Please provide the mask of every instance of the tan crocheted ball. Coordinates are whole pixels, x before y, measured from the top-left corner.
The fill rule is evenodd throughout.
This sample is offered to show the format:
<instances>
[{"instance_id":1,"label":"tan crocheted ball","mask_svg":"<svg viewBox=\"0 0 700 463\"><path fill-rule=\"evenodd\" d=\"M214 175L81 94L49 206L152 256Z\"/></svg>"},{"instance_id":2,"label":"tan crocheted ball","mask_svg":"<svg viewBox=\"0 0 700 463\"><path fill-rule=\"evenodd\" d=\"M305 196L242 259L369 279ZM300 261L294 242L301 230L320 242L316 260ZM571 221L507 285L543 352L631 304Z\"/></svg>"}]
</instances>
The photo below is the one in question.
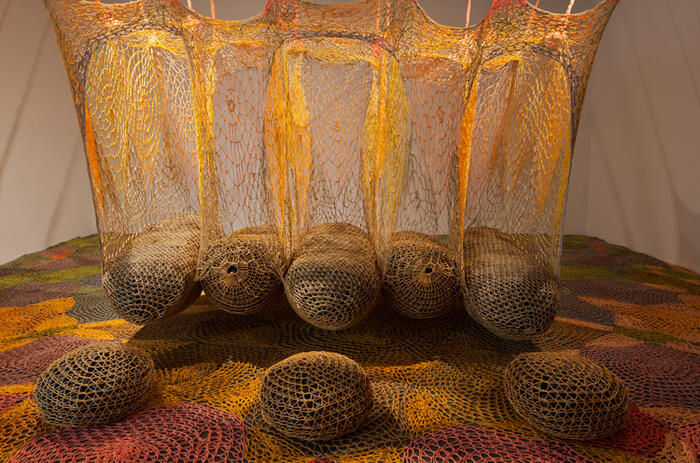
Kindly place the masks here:
<instances>
[{"instance_id":1,"label":"tan crocheted ball","mask_svg":"<svg viewBox=\"0 0 700 463\"><path fill-rule=\"evenodd\" d=\"M464 297L467 310L474 319L487 329L501 338L518 341L531 339L543 333L551 326L559 303L559 282L554 274L528 254L525 250L499 231L481 227L465 235L465 273L466 285Z\"/></svg>"},{"instance_id":2,"label":"tan crocheted ball","mask_svg":"<svg viewBox=\"0 0 700 463\"><path fill-rule=\"evenodd\" d=\"M277 257L279 252L275 243L274 230L270 227L250 227L238 231L230 236L214 242L205 253L200 263L200 279L204 291L213 304L226 311L238 314L253 314L265 308L282 290L282 283L277 270L278 266Z\"/></svg>"},{"instance_id":3,"label":"tan crocheted ball","mask_svg":"<svg viewBox=\"0 0 700 463\"><path fill-rule=\"evenodd\" d=\"M358 228L348 224L330 223L312 227L301 239L285 277L285 287L290 305L306 321L320 328L332 330L344 329L353 326L364 318L372 308L378 296L380 288L380 277L373 248L366 233Z\"/></svg>"},{"instance_id":4,"label":"tan crocheted ball","mask_svg":"<svg viewBox=\"0 0 700 463\"><path fill-rule=\"evenodd\" d=\"M117 342L106 342L82 347L69 352L52 363L42 374L38 380L33 396L43 418L49 424L60 426L76 427L89 426L116 421L143 405L149 399L154 383L154 365L152 359L140 349Z\"/></svg>"},{"instance_id":5,"label":"tan crocheted ball","mask_svg":"<svg viewBox=\"0 0 700 463\"><path fill-rule=\"evenodd\" d=\"M382 291L386 302L393 309L405 316L413 318L432 318L444 314L456 305L460 296L459 284L454 267L454 261L449 251L426 235L415 233L398 233L393 236L393 241L385 271Z\"/></svg>"},{"instance_id":6,"label":"tan crocheted ball","mask_svg":"<svg viewBox=\"0 0 700 463\"><path fill-rule=\"evenodd\" d=\"M629 407L628 390L618 377L607 369L590 360L570 354L548 353L527 353L520 355L508 365L504 373L506 394L515 411L527 422L542 432L558 438L582 440L596 439L610 435L625 426Z\"/></svg>"},{"instance_id":7,"label":"tan crocheted ball","mask_svg":"<svg viewBox=\"0 0 700 463\"><path fill-rule=\"evenodd\" d=\"M294 355L270 367L262 379L259 396L262 415L266 422L285 435L306 440L325 440L334 438L357 430L372 410L372 389L369 379L360 365L354 361L342 355L328 352L307 352Z\"/></svg>"},{"instance_id":8,"label":"tan crocheted ball","mask_svg":"<svg viewBox=\"0 0 700 463\"><path fill-rule=\"evenodd\" d=\"M135 236L118 252L116 257L105 263L103 277L103 286L115 312L131 323L142 324L183 310L201 294L201 287L196 280L196 268L199 240L199 218L195 216L185 216L155 224Z\"/></svg>"}]
</instances>

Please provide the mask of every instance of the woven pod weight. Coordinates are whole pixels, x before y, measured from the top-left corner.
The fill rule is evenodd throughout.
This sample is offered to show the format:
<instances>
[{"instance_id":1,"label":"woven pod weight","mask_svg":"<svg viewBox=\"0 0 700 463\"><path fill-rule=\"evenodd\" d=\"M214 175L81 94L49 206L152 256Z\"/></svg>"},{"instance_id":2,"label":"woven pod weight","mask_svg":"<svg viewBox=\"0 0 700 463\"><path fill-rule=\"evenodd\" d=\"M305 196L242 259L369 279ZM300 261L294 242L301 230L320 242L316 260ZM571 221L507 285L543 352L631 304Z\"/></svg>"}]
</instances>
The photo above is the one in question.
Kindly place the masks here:
<instances>
[{"instance_id":1,"label":"woven pod weight","mask_svg":"<svg viewBox=\"0 0 700 463\"><path fill-rule=\"evenodd\" d=\"M112 260L106 263L103 275L103 285L114 311L128 321L137 324L144 324L182 310L194 301L201 293L201 287L196 280L196 268L200 228L198 216L190 215L167 220L154 224L132 238L123 247Z\"/></svg>"},{"instance_id":2,"label":"woven pod weight","mask_svg":"<svg viewBox=\"0 0 700 463\"><path fill-rule=\"evenodd\" d=\"M582 440L598 439L610 435L625 426L629 407L628 389L618 377L607 369L587 359L570 354L548 353L527 353L520 355L509 364L504 373L506 395L516 412L527 422L540 431L557 438Z\"/></svg>"},{"instance_id":3,"label":"woven pod weight","mask_svg":"<svg viewBox=\"0 0 700 463\"><path fill-rule=\"evenodd\" d=\"M374 249L366 233L353 225L342 223L328 223L313 227L301 237L284 280L286 292L291 306L304 320L320 328L332 330L344 329L353 326L364 318L372 308L379 294L381 278L378 271Z\"/></svg>"},{"instance_id":4,"label":"woven pod weight","mask_svg":"<svg viewBox=\"0 0 700 463\"><path fill-rule=\"evenodd\" d=\"M432 318L442 315L455 306L459 299L459 284L454 267L454 260L449 251L426 234L412 232L400 232L393 235L389 256L385 271L382 291L385 300L390 307L405 316L413 318Z\"/></svg>"},{"instance_id":5,"label":"woven pod weight","mask_svg":"<svg viewBox=\"0 0 700 463\"><path fill-rule=\"evenodd\" d=\"M466 286L464 295L466 309L474 319L492 333L504 339L518 341L531 339L545 332L553 321L559 301L559 281L552 272L540 263L511 238L500 231L484 227L466 230L464 241Z\"/></svg>"},{"instance_id":6,"label":"woven pod weight","mask_svg":"<svg viewBox=\"0 0 700 463\"><path fill-rule=\"evenodd\" d=\"M43 372L38 381L33 396L42 416L47 423L58 426L78 427L95 425L116 421L143 405L149 399L154 383L154 365L152 360L143 350L116 342L107 342L82 347L69 352L55 361Z\"/></svg>"},{"instance_id":7,"label":"woven pod weight","mask_svg":"<svg viewBox=\"0 0 700 463\"><path fill-rule=\"evenodd\" d=\"M343 355L327 352L307 352L294 355L270 367L262 379L259 393L260 403L263 419L270 425L285 435L306 440L325 440L335 438L358 429L371 411L372 403L372 388L367 375L359 364Z\"/></svg>"},{"instance_id":8,"label":"woven pod weight","mask_svg":"<svg viewBox=\"0 0 700 463\"><path fill-rule=\"evenodd\" d=\"M282 283L277 271L277 257L279 253L275 243L274 228L267 226L244 228L213 243L204 253L200 266L200 278L203 289L213 304L222 309L235 314L253 314L265 308L282 291Z\"/></svg>"}]
</instances>

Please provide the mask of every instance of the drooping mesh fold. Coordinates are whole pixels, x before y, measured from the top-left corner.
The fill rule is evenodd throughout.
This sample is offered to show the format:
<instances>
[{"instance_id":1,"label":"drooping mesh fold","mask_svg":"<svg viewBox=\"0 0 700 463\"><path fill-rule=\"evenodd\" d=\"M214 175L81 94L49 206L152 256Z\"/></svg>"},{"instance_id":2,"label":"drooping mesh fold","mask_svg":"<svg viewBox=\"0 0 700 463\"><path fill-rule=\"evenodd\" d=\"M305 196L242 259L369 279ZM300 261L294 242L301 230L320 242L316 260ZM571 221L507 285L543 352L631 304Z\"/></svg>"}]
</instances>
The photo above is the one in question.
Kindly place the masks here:
<instances>
[{"instance_id":1,"label":"drooping mesh fold","mask_svg":"<svg viewBox=\"0 0 700 463\"><path fill-rule=\"evenodd\" d=\"M128 321L143 323L183 309L200 291L195 281L196 260L199 240L199 201L197 181L198 175L190 60L182 38L181 27L166 0L153 0L112 5L74 0L46 0L45 4L52 20L70 84L81 130L88 164L101 247L106 291L114 310Z\"/></svg>"}]
</instances>

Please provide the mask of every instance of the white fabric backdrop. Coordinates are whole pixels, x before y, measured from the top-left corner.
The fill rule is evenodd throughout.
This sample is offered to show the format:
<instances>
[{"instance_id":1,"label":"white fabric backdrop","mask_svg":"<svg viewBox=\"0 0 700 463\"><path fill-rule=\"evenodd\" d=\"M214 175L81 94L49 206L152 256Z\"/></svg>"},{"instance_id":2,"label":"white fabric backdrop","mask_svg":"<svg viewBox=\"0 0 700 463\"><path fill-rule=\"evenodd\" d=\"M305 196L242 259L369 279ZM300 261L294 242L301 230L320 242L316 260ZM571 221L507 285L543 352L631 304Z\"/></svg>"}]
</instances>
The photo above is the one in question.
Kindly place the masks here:
<instances>
[{"instance_id":1,"label":"white fabric backdrop","mask_svg":"<svg viewBox=\"0 0 700 463\"><path fill-rule=\"evenodd\" d=\"M576 148L567 209L566 232L593 235L695 270L700 271L700 0L622 0L604 35L590 81ZM79 235L96 232L84 156L64 70L48 19L39 0L0 0L0 263ZM467 0L422 0L423 7L434 20L450 25L463 25ZM226 19L243 19L261 10L264 0L217 0L217 16ZM471 23L481 20L491 0L473 0ZM569 0L541 0L539 7L564 13ZM573 12L591 8L596 0L577 0ZM209 14L208 0L194 0L196 11Z\"/></svg>"}]
</instances>

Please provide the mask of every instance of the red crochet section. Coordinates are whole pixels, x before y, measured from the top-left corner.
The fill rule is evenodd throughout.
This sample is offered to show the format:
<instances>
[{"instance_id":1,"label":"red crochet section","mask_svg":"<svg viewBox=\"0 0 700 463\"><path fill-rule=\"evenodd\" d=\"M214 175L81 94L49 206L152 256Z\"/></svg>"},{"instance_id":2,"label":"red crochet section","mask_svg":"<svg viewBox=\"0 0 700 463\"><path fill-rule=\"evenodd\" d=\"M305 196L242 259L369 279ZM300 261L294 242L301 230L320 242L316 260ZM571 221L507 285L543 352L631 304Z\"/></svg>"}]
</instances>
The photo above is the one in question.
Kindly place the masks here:
<instances>
[{"instance_id":1,"label":"red crochet section","mask_svg":"<svg viewBox=\"0 0 700 463\"><path fill-rule=\"evenodd\" d=\"M544 463L593 463L589 459L576 452L571 444L520 437L486 429L471 425L463 426L448 428L419 437L408 445L404 459L404 463L425 463L429 462L452 463L460 463L468 461L491 462L529 463L533 462Z\"/></svg>"},{"instance_id":2,"label":"red crochet section","mask_svg":"<svg viewBox=\"0 0 700 463\"><path fill-rule=\"evenodd\" d=\"M23 400L28 396L20 394L0 394L0 413L1 413L15 405Z\"/></svg>"},{"instance_id":3,"label":"red crochet section","mask_svg":"<svg viewBox=\"0 0 700 463\"><path fill-rule=\"evenodd\" d=\"M696 408L700 402L700 355L655 344L645 343L626 347L591 347L581 349L580 355L591 359L611 370L628 386L631 401L640 406L657 407L681 407Z\"/></svg>"},{"instance_id":4,"label":"red crochet section","mask_svg":"<svg viewBox=\"0 0 700 463\"><path fill-rule=\"evenodd\" d=\"M235 416L197 404L184 404L178 406L145 410L117 423L89 428L67 428L45 434L31 441L19 450L10 461L38 463L60 461L66 463L92 461L127 462L131 463L176 461L181 462L243 462L245 454L245 434L243 423Z\"/></svg>"},{"instance_id":5,"label":"red crochet section","mask_svg":"<svg viewBox=\"0 0 700 463\"><path fill-rule=\"evenodd\" d=\"M693 424L674 427L674 433L687 445L689 449L694 455L696 460L700 461L700 423L695 423Z\"/></svg>"},{"instance_id":6,"label":"red crochet section","mask_svg":"<svg viewBox=\"0 0 700 463\"><path fill-rule=\"evenodd\" d=\"M643 413L636 407L631 407L629 413L626 426L616 433L606 438L588 441L584 444L596 447L619 449L634 454L649 458L655 456L663 449L669 429L668 425Z\"/></svg>"},{"instance_id":7,"label":"red crochet section","mask_svg":"<svg viewBox=\"0 0 700 463\"><path fill-rule=\"evenodd\" d=\"M73 349L96 342L95 340L71 336L57 335L51 337L38 339L18 347L0 353L0 386L29 383L37 380L39 376L52 362Z\"/></svg>"}]
</instances>

